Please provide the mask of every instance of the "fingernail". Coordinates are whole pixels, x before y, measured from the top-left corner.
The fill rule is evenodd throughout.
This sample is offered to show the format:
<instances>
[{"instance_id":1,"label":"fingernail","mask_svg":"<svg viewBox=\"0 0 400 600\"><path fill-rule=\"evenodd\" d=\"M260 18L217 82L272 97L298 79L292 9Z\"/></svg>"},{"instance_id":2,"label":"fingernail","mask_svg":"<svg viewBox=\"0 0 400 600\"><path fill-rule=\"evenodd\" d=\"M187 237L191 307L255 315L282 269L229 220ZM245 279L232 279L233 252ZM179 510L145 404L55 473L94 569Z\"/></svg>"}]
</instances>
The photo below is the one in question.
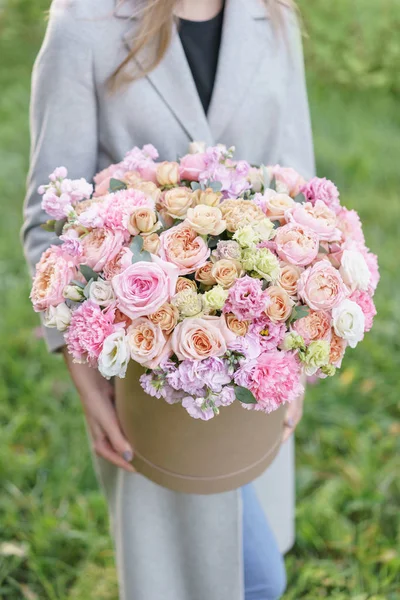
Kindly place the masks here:
<instances>
[{"instance_id":1,"label":"fingernail","mask_svg":"<svg viewBox=\"0 0 400 600\"><path fill-rule=\"evenodd\" d=\"M131 462L133 458L133 452L130 450L126 450L128 451L123 452L122 457L123 455L124 460L128 462Z\"/></svg>"},{"instance_id":2,"label":"fingernail","mask_svg":"<svg viewBox=\"0 0 400 600\"><path fill-rule=\"evenodd\" d=\"M293 418L290 417L286 419L286 425L290 428L292 428L294 426L294 422Z\"/></svg>"}]
</instances>

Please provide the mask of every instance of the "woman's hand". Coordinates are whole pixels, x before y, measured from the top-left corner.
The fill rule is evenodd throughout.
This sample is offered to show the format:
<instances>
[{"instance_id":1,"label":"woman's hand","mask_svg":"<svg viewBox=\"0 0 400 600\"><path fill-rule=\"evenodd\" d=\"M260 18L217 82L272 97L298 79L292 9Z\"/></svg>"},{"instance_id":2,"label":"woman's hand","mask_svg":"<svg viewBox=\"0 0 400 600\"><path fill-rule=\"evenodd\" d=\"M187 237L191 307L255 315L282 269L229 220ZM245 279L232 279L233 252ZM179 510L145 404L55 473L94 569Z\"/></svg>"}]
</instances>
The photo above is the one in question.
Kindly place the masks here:
<instances>
[{"instance_id":1,"label":"woman's hand","mask_svg":"<svg viewBox=\"0 0 400 600\"><path fill-rule=\"evenodd\" d=\"M282 443L286 441L294 431L302 417L303 411L304 393L302 393L293 401L289 405L287 410L285 419L284 424L284 430L283 434Z\"/></svg>"},{"instance_id":2,"label":"woman's hand","mask_svg":"<svg viewBox=\"0 0 400 600\"><path fill-rule=\"evenodd\" d=\"M121 431L114 405L114 391L112 386L97 370L86 365L74 363L71 355L64 349L64 358L81 400L87 421L92 442L95 453L116 466L124 469L129 472L136 472L130 463L133 457L133 450Z\"/></svg>"}]
</instances>

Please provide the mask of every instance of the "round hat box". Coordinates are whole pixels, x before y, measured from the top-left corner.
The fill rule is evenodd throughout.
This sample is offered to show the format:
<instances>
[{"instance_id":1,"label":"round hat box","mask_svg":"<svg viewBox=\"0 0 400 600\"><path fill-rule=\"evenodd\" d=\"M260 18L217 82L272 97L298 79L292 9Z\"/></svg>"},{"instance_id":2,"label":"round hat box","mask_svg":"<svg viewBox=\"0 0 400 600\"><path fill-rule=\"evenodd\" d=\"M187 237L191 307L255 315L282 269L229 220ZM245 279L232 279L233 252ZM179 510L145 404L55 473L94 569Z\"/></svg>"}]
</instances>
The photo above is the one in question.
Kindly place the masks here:
<instances>
[{"instance_id":1,"label":"round hat box","mask_svg":"<svg viewBox=\"0 0 400 600\"><path fill-rule=\"evenodd\" d=\"M275 457L281 444L285 411L284 405L268 415L260 411L245 410L237 400L227 407L221 407L220 414L208 421L192 418L179 403L170 405L162 399L151 397L143 391L138 379L145 370L137 363L130 360L126 377L115 381L116 407L121 426L134 451L133 465L138 472L159 485L178 492L198 494L212 494L236 489L250 482L263 473Z\"/></svg>"}]
</instances>

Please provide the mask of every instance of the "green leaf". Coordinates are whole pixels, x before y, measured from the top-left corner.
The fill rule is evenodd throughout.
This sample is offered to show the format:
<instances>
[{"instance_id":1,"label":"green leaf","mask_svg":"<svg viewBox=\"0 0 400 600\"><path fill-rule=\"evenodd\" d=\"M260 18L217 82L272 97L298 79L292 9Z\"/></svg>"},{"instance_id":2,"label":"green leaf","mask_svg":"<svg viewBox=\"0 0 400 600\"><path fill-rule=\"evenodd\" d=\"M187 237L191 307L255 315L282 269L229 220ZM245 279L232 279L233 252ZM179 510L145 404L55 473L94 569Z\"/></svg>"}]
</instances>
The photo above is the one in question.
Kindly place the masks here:
<instances>
[{"instance_id":1,"label":"green leaf","mask_svg":"<svg viewBox=\"0 0 400 600\"><path fill-rule=\"evenodd\" d=\"M222 188L222 186L221 182L217 181L213 181L215 182L211 182L209 186L214 192L220 192Z\"/></svg>"},{"instance_id":2,"label":"green leaf","mask_svg":"<svg viewBox=\"0 0 400 600\"><path fill-rule=\"evenodd\" d=\"M82 289L84 289L86 285L81 282L77 280L72 280L71 283L72 284Z\"/></svg>"},{"instance_id":3,"label":"green leaf","mask_svg":"<svg viewBox=\"0 0 400 600\"><path fill-rule=\"evenodd\" d=\"M255 404L258 402L257 401L251 391L244 387L240 386L235 386L235 395L238 401L239 400L241 403L246 404Z\"/></svg>"},{"instance_id":4,"label":"green leaf","mask_svg":"<svg viewBox=\"0 0 400 600\"><path fill-rule=\"evenodd\" d=\"M275 191L276 191L276 178L274 177L273 176L269 183L269 189L271 189Z\"/></svg>"},{"instance_id":5,"label":"green leaf","mask_svg":"<svg viewBox=\"0 0 400 600\"><path fill-rule=\"evenodd\" d=\"M190 186L193 191L197 191L195 190L201 189L201 187L200 183L193 181L192 181L190 185Z\"/></svg>"},{"instance_id":6,"label":"green leaf","mask_svg":"<svg viewBox=\"0 0 400 600\"><path fill-rule=\"evenodd\" d=\"M289 324L308 315L310 311L309 307L303 305L299 306L295 306L288 320Z\"/></svg>"},{"instance_id":7,"label":"green leaf","mask_svg":"<svg viewBox=\"0 0 400 600\"><path fill-rule=\"evenodd\" d=\"M300 193L295 196L294 201L298 203L303 203L307 200L306 199L303 193Z\"/></svg>"},{"instance_id":8,"label":"green leaf","mask_svg":"<svg viewBox=\"0 0 400 600\"><path fill-rule=\"evenodd\" d=\"M64 225L67 223L67 218L66 218L59 220L55 221L54 230L57 236L60 236L62 233Z\"/></svg>"},{"instance_id":9,"label":"green leaf","mask_svg":"<svg viewBox=\"0 0 400 600\"><path fill-rule=\"evenodd\" d=\"M87 265L80 265L79 269L82 274L85 278L88 283L91 279L95 281L99 278L99 274L97 273Z\"/></svg>"},{"instance_id":10,"label":"green leaf","mask_svg":"<svg viewBox=\"0 0 400 600\"><path fill-rule=\"evenodd\" d=\"M141 261L148 262L152 262L151 254L147 251L141 251L143 252L133 253L132 258L132 264L136 263L137 262L143 262Z\"/></svg>"},{"instance_id":11,"label":"green leaf","mask_svg":"<svg viewBox=\"0 0 400 600\"><path fill-rule=\"evenodd\" d=\"M268 188L270 187L271 179L268 170L265 165L261 165L261 169L263 182L264 188Z\"/></svg>"},{"instance_id":12,"label":"green leaf","mask_svg":"<svg viewBox=\"0 0 400 600\"><path fill-rule=\"evenodd\" d=\"M88 299L89 297L90 287L94 280L92 277L87 283L83 291L84 296Z\"/></svg>"},{"instance_id":13,"label":"green leaf","mask_svg":"<svg viewBox=\"0 0 400 600\"><path fill-rule=\"evenodd\" d=\"M219 241L218 238L214 237L210 237L208 240L208 246L211 250L212 249L216 248L218 241Z\"/></svg>"},{"instance_id":14,"label":"green leaf","mask_svg":"<svg viewBox=\"0 0 400 600\"><path fill-rule=\"evenodd\" d=\"M109 188L109 192L112 193L122 190L127 189L127 186L124 182L117 179L111 178L110 181Z\"/></svg>"},{"instance_id":15,"label":"green leaf","mask_svg":"<svg viewBox=\"0 0 400 600\"><path fill-rule=\"evenodd\" d=\"M54 220L48 220L46 223L42 224L41 223L41 228L49 232L53 232L55 231L55 227L56 221Z\"/></svg>"}]
</instances>

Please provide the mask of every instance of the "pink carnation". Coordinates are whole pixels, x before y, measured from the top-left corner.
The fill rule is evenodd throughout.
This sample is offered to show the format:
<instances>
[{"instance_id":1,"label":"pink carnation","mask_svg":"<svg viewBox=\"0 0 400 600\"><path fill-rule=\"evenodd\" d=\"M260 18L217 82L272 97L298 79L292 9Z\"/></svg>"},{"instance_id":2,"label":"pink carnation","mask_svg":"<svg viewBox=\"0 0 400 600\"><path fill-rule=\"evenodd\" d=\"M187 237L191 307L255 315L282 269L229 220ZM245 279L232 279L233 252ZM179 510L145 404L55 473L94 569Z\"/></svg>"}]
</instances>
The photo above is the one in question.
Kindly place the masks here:
<instances>
[{"instance_id":1,"label":"pink carnation","mask_svg":"<svg viewBox=\"0 0 400 600\"><path fill-rule=\"evenodd\" d=\"M244 277L237 279L229 291L229 295L222 310L226 313L231 312L240 320L254 319L261 316L266 307L267 301L267 292L262 290L262 282L258 279L245 275Z\"/></svg>"},{"instance_id":2,"label":"pink carnation","mask_svg":"<svg viewBox=\"0 0 400 600\"><path fill-rule=\"evenodd\" d=\"M365 318L365 324L364 331L367 332L372 328L374 318L377 313L374 303L371 297L367 292L360 290L355 290L349 298L349 299L357 303L361 308Z\"/></svg>"},{"instance_id":3,"label":"pink carnation","mask_svg":"<svg viewBox=\"0 0 400 600\"><path fill-rule=\"evenodd\" d=\"M314 177L299 190L304 194L307 200L313 204L315 204L318 200L322 201L337 214L340 210L339 191L333 182L324 178Z\"/></svg>"},{"instance_id":4,"label":"pink carnation","mask_svg":"<svg viewBox=\"0 0 400 600\"><path fill-rule=\"evenodd\" d=\"M304 388L301 382L301 368L296 358L293 354L272 350L261 354L257 359L245 363L235 374L235 383L251 390L257 401L256 405L252 404L242 405L249 409L260 410L269 413L277 409L284 403L293 401L304 392Z\"/></svg>"},{"instance_id":5,"label":"pink carnation","mask_svg":"<svg viewBox=\"0 0 400 600\"><path fill-rule=\"evenodd\" d=\"M77 362L89 362L94 365L102 350L103 344L106 338L110 335L115 332L120 325L113 325L114 315L112 311L103 312L99 306L90 300L82 304L73 312L70 325L65 337L67 344L68 350Z\"/></svg>"}]
</instances>

